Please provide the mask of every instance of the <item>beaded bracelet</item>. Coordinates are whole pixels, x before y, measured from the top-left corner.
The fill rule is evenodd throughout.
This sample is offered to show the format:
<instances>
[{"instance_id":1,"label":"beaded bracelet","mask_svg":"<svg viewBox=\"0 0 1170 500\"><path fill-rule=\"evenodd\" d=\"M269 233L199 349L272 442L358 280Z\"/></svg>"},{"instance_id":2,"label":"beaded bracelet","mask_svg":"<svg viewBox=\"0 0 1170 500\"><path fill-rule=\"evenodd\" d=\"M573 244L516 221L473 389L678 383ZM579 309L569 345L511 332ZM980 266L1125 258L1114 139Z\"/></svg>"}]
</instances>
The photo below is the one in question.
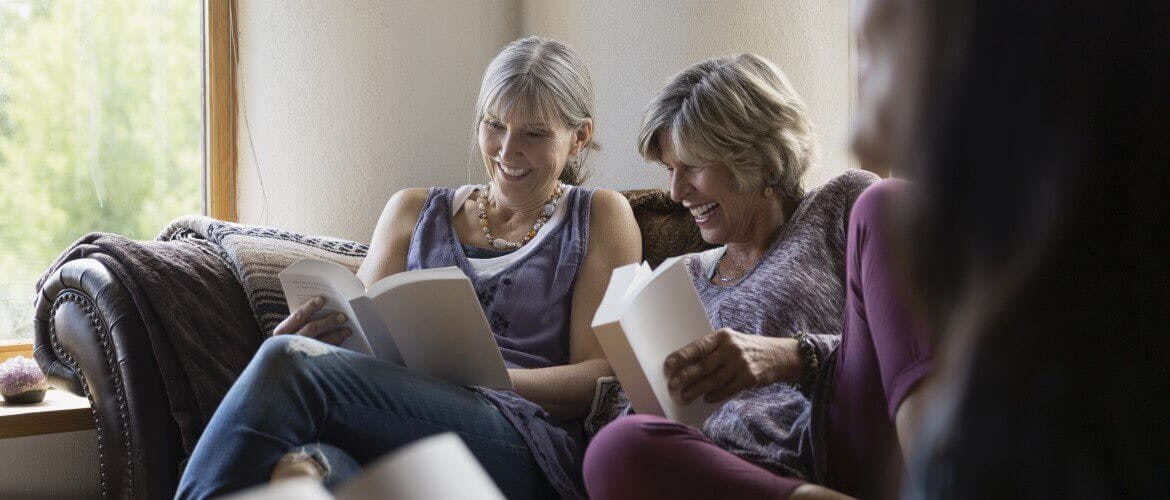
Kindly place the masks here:
<instances>
[{"instance_id":1,"label":"beaded bracelet","mask_svg":"<svg viewBox=\"0 0 1170 500\"><path fill-rule=\"evenodd\" d=\"M797 387L804 392L808 393L819 369L820 361L815 345L807 333L803 332L796 333L795 338L798 344L798 352L803 368L801 377Z\"/></svg>"}]
</instances>

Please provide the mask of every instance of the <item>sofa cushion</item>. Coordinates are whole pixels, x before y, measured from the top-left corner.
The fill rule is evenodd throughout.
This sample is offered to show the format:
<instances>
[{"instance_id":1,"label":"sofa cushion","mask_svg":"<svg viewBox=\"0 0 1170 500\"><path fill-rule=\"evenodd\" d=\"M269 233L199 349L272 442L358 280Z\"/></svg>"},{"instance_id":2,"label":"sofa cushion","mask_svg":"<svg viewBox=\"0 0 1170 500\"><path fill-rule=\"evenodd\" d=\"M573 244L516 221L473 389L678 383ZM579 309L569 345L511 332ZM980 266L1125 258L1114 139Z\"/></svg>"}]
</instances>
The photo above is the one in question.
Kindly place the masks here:
<instances>
[{"instance_id":1,"label":"sofa cushion","mask_svg":"<svg viewBox=\"0 0 1170 500\"><path fill-rule=\"evenodd\" d=\"M305 235L273 228L230 223L204 217L184 217L173 222L160 234L159 239L168 240L187 238L205 239L218 247L223 257L242 284L263 335L271 335L273 330L290 312L277 274L299 259L314 258L336 262L355 272L368 252L368 246L357 242L330 237Z\"/></svg>"},{"instance_id":2,"label":"sofa cushion","mask_svg":"<svg viewBox=\"0 0 1170 500\"><path fill-rule=\"evenodd\" d=\"M716 246L704 242L691 214L679 203L672 200L668 192L657 189L628 190L623 192L631 206L642 234L643 248L643 259L654 267L669 257L702 251Z\"/></svg>"}]
</instances>

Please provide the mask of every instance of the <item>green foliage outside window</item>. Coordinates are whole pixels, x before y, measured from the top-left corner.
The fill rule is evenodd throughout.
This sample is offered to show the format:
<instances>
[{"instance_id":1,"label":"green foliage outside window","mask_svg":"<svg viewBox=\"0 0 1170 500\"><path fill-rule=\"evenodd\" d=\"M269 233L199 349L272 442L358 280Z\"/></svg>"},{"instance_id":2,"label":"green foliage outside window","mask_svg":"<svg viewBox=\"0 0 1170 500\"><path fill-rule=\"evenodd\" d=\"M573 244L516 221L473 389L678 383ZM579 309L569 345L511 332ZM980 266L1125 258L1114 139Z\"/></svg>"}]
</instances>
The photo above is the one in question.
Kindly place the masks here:
<instances>
[{"instance_id":1,"label":"green foliage outside window","mask_svg":"<svg viewBox=\"0 0 1170 500\"><path fill-rule=\"evenodd\" d=\"M193 0L0 0L0 339L31 339L33 282L62 250L82 235L98 231L122 234L137 239L150 239L174 217L203 211L201 1Z\"/></svg>"}]
</instances>

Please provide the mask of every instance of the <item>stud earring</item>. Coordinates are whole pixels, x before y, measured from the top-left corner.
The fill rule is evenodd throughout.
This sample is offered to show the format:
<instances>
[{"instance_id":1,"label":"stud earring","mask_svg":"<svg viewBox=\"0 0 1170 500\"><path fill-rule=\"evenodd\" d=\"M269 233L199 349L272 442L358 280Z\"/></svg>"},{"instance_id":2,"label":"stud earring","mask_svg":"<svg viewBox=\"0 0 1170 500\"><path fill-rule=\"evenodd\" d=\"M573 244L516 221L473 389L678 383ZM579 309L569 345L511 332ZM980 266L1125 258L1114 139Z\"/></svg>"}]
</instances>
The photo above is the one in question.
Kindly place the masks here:
<instances>
[{"instance_id":1,"label":"stud earring","mask_svg":"<svg viewBox=\"0 0 1170 500\"><path fill-rule=\"evenodd\" d=\"M774 194L774 190L773 187L769 186L763 190L763 195L766 197L770 197Z\"/></svg>"}]
</instances>

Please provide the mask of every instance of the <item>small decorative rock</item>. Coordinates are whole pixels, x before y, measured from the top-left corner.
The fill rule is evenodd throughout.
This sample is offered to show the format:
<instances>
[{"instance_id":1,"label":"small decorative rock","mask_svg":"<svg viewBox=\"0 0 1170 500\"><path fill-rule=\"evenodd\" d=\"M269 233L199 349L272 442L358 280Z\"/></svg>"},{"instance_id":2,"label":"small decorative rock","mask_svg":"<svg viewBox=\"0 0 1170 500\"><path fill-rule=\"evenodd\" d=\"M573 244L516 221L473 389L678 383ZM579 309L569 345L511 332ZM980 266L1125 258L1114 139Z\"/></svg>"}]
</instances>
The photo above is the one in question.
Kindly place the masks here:
<instances>
[{"instance_id":1,"label":"small decorative rock","mask_svg":"<svg viewBox=\"0 0 1170 500\"><path fill-rule=\"evenodd\" d=\"M0 364L0 394L8 404L23 404L42 402L48 386L45 376L35 361L23 357L18 355Z\"/></svg>"}]
</instances>

